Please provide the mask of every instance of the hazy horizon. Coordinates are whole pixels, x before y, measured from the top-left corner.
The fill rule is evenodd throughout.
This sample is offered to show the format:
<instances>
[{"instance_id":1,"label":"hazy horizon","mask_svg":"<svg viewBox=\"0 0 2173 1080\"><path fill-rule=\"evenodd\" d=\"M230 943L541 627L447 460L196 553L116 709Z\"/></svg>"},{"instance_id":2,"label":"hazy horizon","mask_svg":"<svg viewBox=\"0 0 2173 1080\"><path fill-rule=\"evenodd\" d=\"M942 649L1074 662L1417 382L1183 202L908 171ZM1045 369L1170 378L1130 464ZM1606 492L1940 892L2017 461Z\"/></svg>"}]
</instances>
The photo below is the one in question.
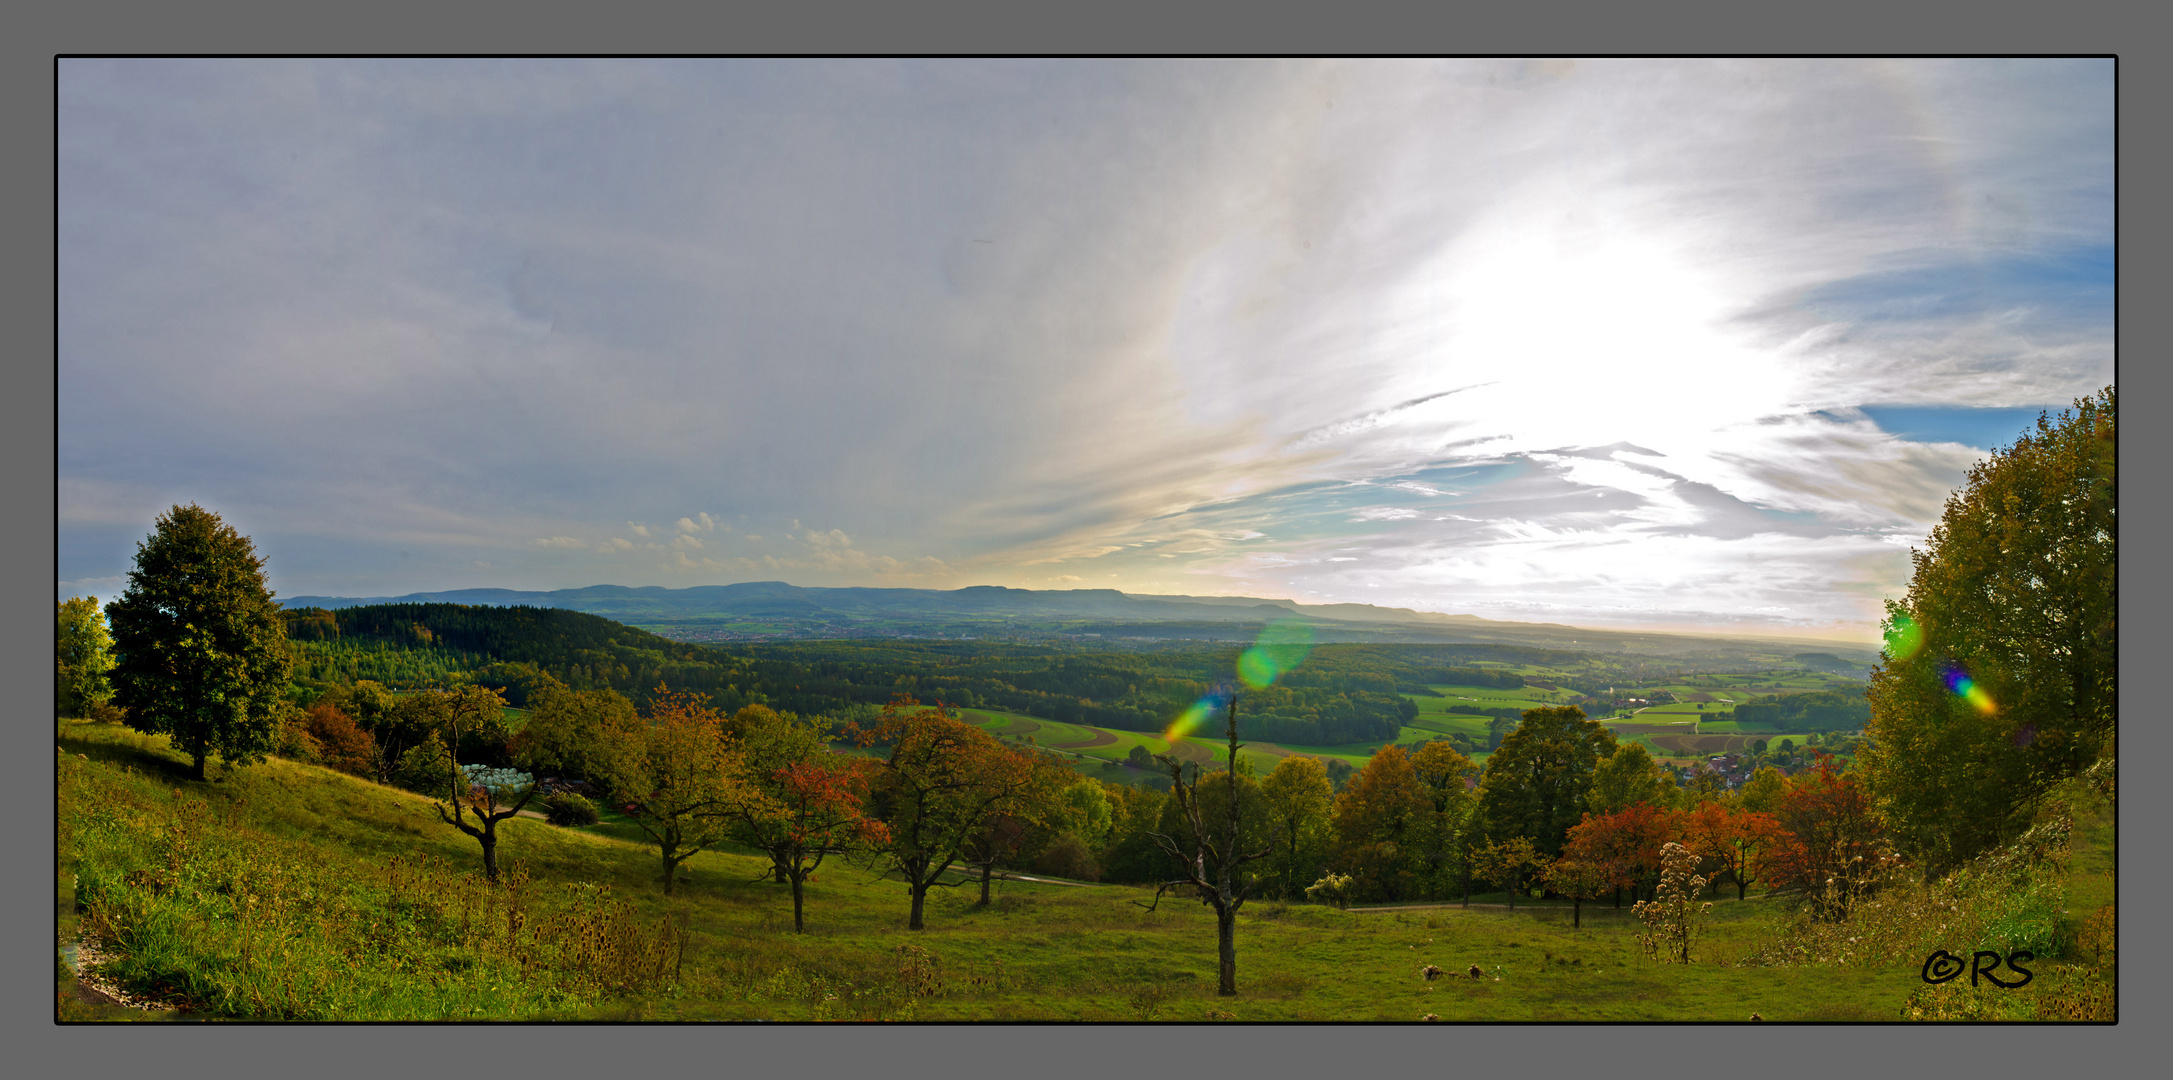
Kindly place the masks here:
<instances>
[{"instance_id":1,"label":"hazy horizon","mask_svg":"<svg viewBox=\"0 0 2173 1080\"><path fill-rule=\"evenodd\" d=\"M2032 421L2112 382L2114 66L2110 60L1102 61L65 61L58 66L58 584L60 595L116 594L139 542L169 505L196 501L253 538L282 597L784 581L803 586L1076 588L1362 604L1575 626L1865 641L1965 470Z\"/></svg>"}]
</instances>

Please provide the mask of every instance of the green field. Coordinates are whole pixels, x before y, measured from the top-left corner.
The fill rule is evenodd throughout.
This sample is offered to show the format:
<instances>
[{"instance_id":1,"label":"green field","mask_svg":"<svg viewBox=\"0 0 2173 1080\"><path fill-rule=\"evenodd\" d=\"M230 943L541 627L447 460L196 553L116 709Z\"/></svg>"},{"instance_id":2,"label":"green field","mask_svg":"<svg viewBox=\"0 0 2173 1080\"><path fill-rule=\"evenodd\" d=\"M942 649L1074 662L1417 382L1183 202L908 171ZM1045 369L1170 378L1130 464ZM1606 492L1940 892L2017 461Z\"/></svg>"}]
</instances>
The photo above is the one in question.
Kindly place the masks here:
<instances>
[{"instance_id":1,"label":"green field","mask_svg":"<svg viewBox=\"0 0 2173 1080\"><path fill-rule=\"evenodd\" d=\"M1179 738L1174 746L1158 734L1131 732L1037 719L1018 714L982 709L960 709L959 717L1020 746L1031 736L1034 746L1076 756L1082 773L1107 778L1098 765L1103 761L1124 762L1134 746L1144 746L1150 754L1174 754L1186 761L1220 761L1226 754L1226 744L1216 738L1193 735ZM1370 743L1333 746L1314 746L1246 741L1238 756L1261 776L1272 771L1279 759L1292 753L1339 759L1361 768L1383 744ZM1447 725L1402 727L1395 742L1420 742L1451 730L1468 730ZM1483 740L1485 734L1483 717L1479 719L1478 733Z\"/></svg>"},{"instance_id":2,"label":"green field","mask_svg":"<svg viewBox=\"0 0 2173 1080\"><path fill-rule=\"evenodd\" d=\"M1781 913L1772 901L1720 899L1694 945L1691 966L1656 964L1639 955L1632 918L1601 903L1586 904L1580 930L1563 904L1404 910L1350 910L1255 900L1238 917L1238 997L1216 997L1213 915L1199 904L1167 902L1147 911L1150 888L1000 882L994 905L975 909L971 889L935 891L925 932L905 931L906 903L896 881L865 867L826 868L808 888L809 934L793 935L787 890L760 880L765 861L745 851L704 852L682 867L688 881L669 899L657 889L653 851L610 820L584 831L519 819L505 823L502 855L529 875L530 943L514 950L433 898L438 892L495 903L478 878L475 844L434 819L421 797L279 758L196 784L163 739L87 723L64 726L56 928L70 942L87 916L73 902L80 888L135 913L111 971L127 990L204 1015L291 1019L932 1020L1416 1021L1430 1013L1443 1020L1692 1021L1894 1019L1920 983L1915 962L1857 968L1728 966L1770 939ZM631 905L619 924L636 936L668 915L685 928L676 977L611 991L564 975L549 933L599 885ZM2109 895L2110 819L2088 821L2072 903ZM393 857L439 861L429 890L402 893ZM69 1004L72 1019L164 1019L177 1013ZM144 892L122 878L163 865L179 884ZM177 821L196 821L182 848L155 839ZM1427 964L1485 975L1428 982L1419 972ZM240 923L226 888L258 898Z\"/></svg>"}]
</instances>

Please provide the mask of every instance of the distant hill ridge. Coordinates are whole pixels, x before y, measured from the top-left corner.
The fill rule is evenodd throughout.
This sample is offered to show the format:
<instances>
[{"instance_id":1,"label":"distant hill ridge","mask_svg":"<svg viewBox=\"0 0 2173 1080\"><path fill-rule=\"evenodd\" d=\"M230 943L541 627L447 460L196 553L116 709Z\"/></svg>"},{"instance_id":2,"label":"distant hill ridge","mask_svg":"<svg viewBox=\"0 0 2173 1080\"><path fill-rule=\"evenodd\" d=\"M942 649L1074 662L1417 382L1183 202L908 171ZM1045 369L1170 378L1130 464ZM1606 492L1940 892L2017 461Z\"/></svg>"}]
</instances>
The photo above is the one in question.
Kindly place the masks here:
<instances>
[{"instance_id":1,"label":"distant hill ridge","mask_svg":"<svg viewBox=\"0 0 2173 1080\"><path fill-rule=\"evenodd\" d=\"M1024 615L1052 617L1255 622L1292 615L1332 621L1464 626L1494 622L1471 615L1454 615L1361 604L1304 605L1285 599L1128 594L1114 589L1036 590L977 585L954 590L800 587L777 581L680 588L601 585L544 592L485 588L366 598L297 596L281 600L286 607L338 608L393 603L456 603L474 605L558 607L612 617L676 617L729 615L816 618L832 613L848 615ZM1567 629L1560 624L1531 624Z\"/></svg>"}]
</instances>

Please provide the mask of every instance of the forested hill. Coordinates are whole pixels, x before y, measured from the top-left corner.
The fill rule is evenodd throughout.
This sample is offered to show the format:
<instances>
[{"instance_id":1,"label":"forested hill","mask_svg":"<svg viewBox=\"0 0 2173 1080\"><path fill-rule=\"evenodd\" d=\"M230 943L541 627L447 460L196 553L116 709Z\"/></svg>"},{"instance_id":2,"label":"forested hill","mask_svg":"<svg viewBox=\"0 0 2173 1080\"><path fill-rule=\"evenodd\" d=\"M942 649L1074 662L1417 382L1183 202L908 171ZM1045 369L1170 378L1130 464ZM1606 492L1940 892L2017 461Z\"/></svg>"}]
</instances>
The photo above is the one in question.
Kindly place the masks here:
<instances>
[{"instance_id":1,"label":"forested hill","mask_svg":"<svg viewBox=\"0 0 2173 1080\"><path fill-rule=\"evenodd\" d=\"M505 689L512 704L522 705L528 685L540 671L576 689L612 688L640 699L660 684L714 694L734 692L748 678L734 664L699 646L676 642L594 615L561 609L402 603L327 610L303 607L286 612L288 634L297 654L296 682L306 686L323 686L369 679L400 688L419 688L472 680Z\"/></svg>"},{"instance_id":2,"label":"forested hill","mask_svg":"<svg viewBox=\"0 0 2173 1080\"><path fill-rule=\"evenodd\" d=\"M406 689L473 681L501 688L519 706L540 672L577 689L612 688L642 701L658 686L709 694L724 709L758 701L797 713L836 715L882 705L897 694L1134 731L1158 730L1235 669L1237 646L1178 643L1121 650L1062 644L902 641L831 641L708 647L676 642L596 616L558 609L427 603L289 611L289 634L298 656L297 683L320 688L365 678ZM1391 739L1416 710L1401 692L1424 692L1424 684L1490 678L1521 685L1519 676L1468 665L1563 662L1572 654L1505 645L1322 645L1274 687L1249 694L1245 736L1311 746Z\"/></svg>"}]
</instances>

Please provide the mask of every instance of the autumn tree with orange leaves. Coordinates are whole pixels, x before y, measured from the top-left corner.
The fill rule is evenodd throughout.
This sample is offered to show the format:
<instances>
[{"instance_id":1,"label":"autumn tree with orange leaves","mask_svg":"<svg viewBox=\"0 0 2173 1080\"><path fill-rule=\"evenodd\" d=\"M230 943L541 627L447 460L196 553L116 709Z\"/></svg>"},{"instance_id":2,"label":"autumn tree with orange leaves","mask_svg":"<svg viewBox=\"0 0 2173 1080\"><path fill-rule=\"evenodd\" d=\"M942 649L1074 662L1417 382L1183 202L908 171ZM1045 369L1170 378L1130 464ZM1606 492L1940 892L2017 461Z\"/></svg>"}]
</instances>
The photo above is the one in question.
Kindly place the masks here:
<instances>
[{"instance_id":1,"label":"autumn tree with orange leaves","mask_svg":"<svg viewBox=\"0 0 2173 1080\"><path fill-rule=\"evenodd\" d=\"M941 875L960 863L971 840L994 817L1028 805L1070 770L1038 756L1011 750L982 730L959 720L941 702L929 708L904 695L890 703L874 725L850 730L862 746L887 746L887 756L875 773L870 797L875 814L887 827L887 841L874 852L880 862L904 876L910 897L909 930L923 930L925 901L930 888L957 884L940 882Z\"/></svg>"},{"instance_id":2,"label":"autumn tree with orange leaves","mask_svg":"<svg viewBox=\"0 0 2173 1080\"><path fill-rule=\"evenodd\" d=\"M665 894L673 893L679 864L730 836L734 813L748 797L743 763L724 727L725 716L708 706L706 696L670 692L660 685L650 704L646 721L620 717L597 770L619 807L658 845Z\"/></svg>"},{"instance_id":3,"label":"autumn tree with orange leaves","mask_svg":"<svg viewBox=\"0 0 2173 1080\"><path fill-rule=\"evenodd\" d=\"M1615 890L1615 907L1620 907L1621 889L1630 889L1634 900L1639 889L1650 884L1659 874L1663 846L1673 837L1669 812L1648 803L1637 803L1609 815L1588 814L1568 831L1562 857L1605 868L1609 876L1609 886Z\"/></svg>"},{"instance_id":4,"label":"autumn tree with orange leaves","mask_svg":"<svg viewBox=\"0 0 2173 1080\"><path fill-rule=\"evenodd\" d=\"M1729 807L1717 802L1706 802L1676 814L1675 829L1679 841L1706 866L1712 869L1707 881L1717 882L1719 874L1727 874L1738 888L1738 900L1745 898L1748 882L1756 876L1754 870L1758 854L1782 835L1781 823L1769 814Z\"/></svg>"},{"instance_id":5,"label":"autumn tree with orange leaves","mask_svg":"<svg viewBox=\"0 0 2173 1080\"><path fill-rule=\"evenodd\" d=\"M748 793L731 810L733 838L767 854L777 881L791 885L795 932L805 933L805 885L828 857L873 848L888 840L887 828L867 813L867 795L878 765L874 760L833 754L827 747L827 721L820 718L803 719L759 705L748 705L724 723L743 764Z\"/></svg>"},{"instance_id":6,"label":"autumn tree with orange leaves","mask_svg":"<svg viewBox=\"0 0 2173 1080\"><path fill-rule=\"evenodd\" d=\"M1828 917L1840 917L1846 911L1822 898L1831 895L1846 898L1861 894L1860 886L1873 880L1887 851L1870 798L1858 774L1843 771L1837 758L1821 753L1814 768L1796 777L1774 813L1783 833L1761 847L1753 867L1773 888L1801 892Z\"/></svg>"},{"instance_id":7,"label":"autumn tree with orange leaves","mask_svg":"<svg viewBox=\"0 0 2173 1080\"><path fill-rule=\"evenodd\" d=\"M1374 755L1336 799L1333 814L1339 868L1356 879L1358 891L1367 899L1394 901L1407 898L1415 881L1416 858L1432 835L1429 819L1433 805L1428 787L1423 783L1403 747L1390 744Z\"/></svg>"},{"instance_id":8,"label":"autumn tree with orange leaves","mask_svg":"<svg viewBox=\"0 0 2173 1080\"><path fill-rule=\"evenodd\" d=\"M778 791L760 822L768 842L764 848L787 876L792 886L795 932L804 932L804 886L827 855L878 846L888 839L888 827L864 813L865 795L874 769L857 766L866 759L841 759L837 761L807 760L784 765L772 776Z\"/></svg>"}]
</instances>

